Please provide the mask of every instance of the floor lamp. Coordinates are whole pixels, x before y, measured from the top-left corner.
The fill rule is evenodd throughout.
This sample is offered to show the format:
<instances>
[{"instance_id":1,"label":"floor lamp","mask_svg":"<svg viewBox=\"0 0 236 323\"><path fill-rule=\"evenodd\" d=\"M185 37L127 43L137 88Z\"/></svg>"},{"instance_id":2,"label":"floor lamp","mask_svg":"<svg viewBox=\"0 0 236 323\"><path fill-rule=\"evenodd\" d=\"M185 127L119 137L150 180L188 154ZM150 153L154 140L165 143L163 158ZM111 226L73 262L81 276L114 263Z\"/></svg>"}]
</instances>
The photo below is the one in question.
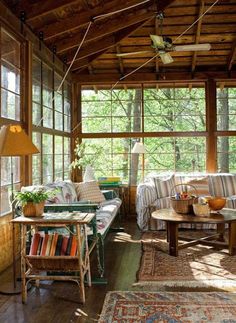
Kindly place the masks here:
<instances>
[{"instance_id":1,"label":"floor lamp","mask_svg":"<svg viewBox=\"0 0 236 323\"><path fill-rule=\"evenodd\" d=\"M0 157L10 157L11 184L11 203L14 198L14 187L13 168L12 157L17 156L25 156L35 154L40 152L32 142L20 125L5 125L1 127L0 134ZM13 254L13 281L8 283L4 287L1 283L0 289L0 293L7 294L17 294L21 292L21 286L17 285L16 274L16 270L15 247L15 237L14 224L13 226L12 238L13 240L13 248L12 252ZM12 205L12 218L14 218L14 208Z\"/></svg>"},{"instance_id":2,"label":"floor lamp","mask_svg":"<svg viewBox=\"0 0 236 323\"><path fill-rule=\"evenodd\" d=\"M141 142L136 142L132 149L131 153L134 154L142 154L142 182L144 179L144 154L146 153L146 149L143 143Z\"/></svg>"}]
</instances>

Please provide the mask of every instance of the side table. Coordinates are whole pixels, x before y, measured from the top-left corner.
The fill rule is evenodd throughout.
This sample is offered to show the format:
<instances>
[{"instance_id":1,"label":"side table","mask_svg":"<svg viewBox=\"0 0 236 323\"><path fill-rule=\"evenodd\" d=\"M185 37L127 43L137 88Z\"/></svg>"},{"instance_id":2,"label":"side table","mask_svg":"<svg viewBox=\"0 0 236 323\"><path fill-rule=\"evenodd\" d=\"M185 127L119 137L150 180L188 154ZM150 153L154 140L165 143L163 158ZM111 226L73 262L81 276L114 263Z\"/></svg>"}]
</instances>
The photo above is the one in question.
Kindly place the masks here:
<instances>
[{"instance_id":1,"label":"side table","mask_svg":"<svg viewBox=\"0 0 236 323\"><path fill-rule=\"evenodd\" d=\"M75 282L79 285L81 302L85 304L85 290L84 286L85 274L87 278L88 285L91 286L91 277L90 268L89 251L86 226L92 221L95 216L95 213L79 213L75 214L70 212L66 216L59 213L48 213L41 217L19 217L12 220L13 226L16 224L20 224L21 228L21 266L22 288L22 302L27 303L27 285L29 281L50 280L70 280ZM76 256L51 256L29 255L26 252L26 248L27 228L37 231L39 227L54 227L63 227L71 233L70 226L74 226L78 249ZM72 272L74 274L70 276L65 274L57 276L51 274L47 275L44 273L49 271Z\"/></svg>"}]
</instances>

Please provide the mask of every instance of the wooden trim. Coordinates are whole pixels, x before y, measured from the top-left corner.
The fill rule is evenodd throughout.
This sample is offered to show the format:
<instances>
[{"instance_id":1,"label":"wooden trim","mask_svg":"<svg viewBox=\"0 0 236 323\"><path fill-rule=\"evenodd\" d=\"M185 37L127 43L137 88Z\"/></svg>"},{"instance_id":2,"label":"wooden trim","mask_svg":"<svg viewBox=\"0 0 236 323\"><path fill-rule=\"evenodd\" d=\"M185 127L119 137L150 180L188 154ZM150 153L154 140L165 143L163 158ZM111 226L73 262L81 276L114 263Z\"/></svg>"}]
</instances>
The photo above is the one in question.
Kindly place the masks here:
<instances>
[{"instance_id":1,"label":"wooden trim","mask_svg":"<svg viewBox=\"0 0 236 323\"><path fill-rule=\"evenodd\" d=\"M235 41L233 43L231 52L229 56L228 63L228 71L231 71L233 65L234 59L235 61L236 51L236 38Z\"/></svg>"},{"instance_id":2,"label":"wooden trim","mask_svg":"<svg viewBox=\"0 0 236 323\"><path fill-rule=\"evenodd\" d=\"M206 88L206 122L208 135L207 142L207 152L206 156L207 156L211 158L207 158L206 164L206 168L208 172L216 172L217 170L217 139L215 135L216 127L217 115L216 117L217 112L216 99L216 83L213 79L209 79L206 83L205 90Z\"/></svg>"},{"instance_id":3,"label":"wooden trim","mask_svg":"<svg viewBox=\"0 0 236 323\"><path fill-rule=\"evenodd\" d=\"M80 136L82 138L135 138L156 137L207 137L208 133L204 131L200 132L143 132L123 133L81 133Z\"/></svg>"},{"instance_id":4,"label":"wooden trim","mask_svg":"<svg viewBox=\"0 0 236 323\"><path fill-rule=\"evenodd\" d=\"M188 72L171 72L167 71L163 73L161 71L159 74L158 81L156 73L135 73L130 76L119 82L119 84L152 83L168 83L170 82L175 83L187 81L190 82L204 82L209 79L213 79L217 81L225 81L223 82L231 81L236 83L236 71L232 71L230 76L228 72L222 71L214 71L208 70L208 67L206 67L205 71L199 72L195 72L193 77L192 73ZM75 74L72 76L72 80L82 85L91 84L108 84L115 83L123 76L119 74L92 74L94 75L85 74L79 73L81 74Z\"/></svg>"}]
</instances>

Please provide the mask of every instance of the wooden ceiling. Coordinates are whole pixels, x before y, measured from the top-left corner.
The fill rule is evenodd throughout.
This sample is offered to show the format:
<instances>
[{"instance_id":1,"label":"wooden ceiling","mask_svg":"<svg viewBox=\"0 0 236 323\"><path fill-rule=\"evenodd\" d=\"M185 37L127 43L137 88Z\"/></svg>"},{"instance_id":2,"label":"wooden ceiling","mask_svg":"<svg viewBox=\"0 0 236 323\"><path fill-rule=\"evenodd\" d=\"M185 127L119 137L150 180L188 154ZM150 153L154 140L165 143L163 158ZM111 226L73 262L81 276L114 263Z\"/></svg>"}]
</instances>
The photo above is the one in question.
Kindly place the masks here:
<instances>
[{"instance_id":1,"label":"wooden ceiling","mask_svg":"<svg viewBox=\"0 0 236 323\"><path fill-rule=\"evenodd\" d=\"M161 10L164 14L163 27L163 35L170 37L174 40L178 36L185 30L205 11L213 4L215 0L151 0L134 7L133 5L143 2L143 0L56 0L43 1L39 0L4 0L4 2L16 16L25 18L25 23L38 35L43 35L43 40L49 48L54 48L58 57L70 64L90 22L92 22L91 26L83 45L74 62L71 69L76 74L114 74L125 75L145 62L155 54L154 50L150 54L134 55L127 57L116 57L117 53L145 50L152 50L149 34L160 34L160 26L156 17ZM211 43L211 50L204 52L171 52L174 62L164 66L157 57L137 72L148 73L157 73L165 71L184 72L192 72L210 70L232 71L236 69L236 0L220 0L215 6L175 43L180 44ZM132 8L101 19L94 19L96 16L129 7L130 5Z\"/></svg>"}]
</instances>

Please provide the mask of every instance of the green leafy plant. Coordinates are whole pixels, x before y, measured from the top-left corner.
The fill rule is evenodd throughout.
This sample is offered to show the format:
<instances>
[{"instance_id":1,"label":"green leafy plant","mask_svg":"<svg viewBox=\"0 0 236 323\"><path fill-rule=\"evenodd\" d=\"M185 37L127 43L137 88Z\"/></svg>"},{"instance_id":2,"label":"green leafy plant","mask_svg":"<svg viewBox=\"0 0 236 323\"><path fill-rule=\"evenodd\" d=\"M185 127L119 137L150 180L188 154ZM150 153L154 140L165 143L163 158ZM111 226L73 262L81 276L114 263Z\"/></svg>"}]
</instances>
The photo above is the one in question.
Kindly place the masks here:
<instances>
[{"instance_id":1,"label":"green leafy plant","mask_svg":"<svg viewBox=\"0 0 236 323\"><path fill-rule=\"evenodd\" d=\"M37 204L41 202L45 201L50 197L54 196L56 194L56 190L45 190L44 188L40 188L32 191L29 191L19 192L15 194L15 200L19 201L21 204L23 206L30 202L33 203Z\"/></svg>"}]
</instances>

